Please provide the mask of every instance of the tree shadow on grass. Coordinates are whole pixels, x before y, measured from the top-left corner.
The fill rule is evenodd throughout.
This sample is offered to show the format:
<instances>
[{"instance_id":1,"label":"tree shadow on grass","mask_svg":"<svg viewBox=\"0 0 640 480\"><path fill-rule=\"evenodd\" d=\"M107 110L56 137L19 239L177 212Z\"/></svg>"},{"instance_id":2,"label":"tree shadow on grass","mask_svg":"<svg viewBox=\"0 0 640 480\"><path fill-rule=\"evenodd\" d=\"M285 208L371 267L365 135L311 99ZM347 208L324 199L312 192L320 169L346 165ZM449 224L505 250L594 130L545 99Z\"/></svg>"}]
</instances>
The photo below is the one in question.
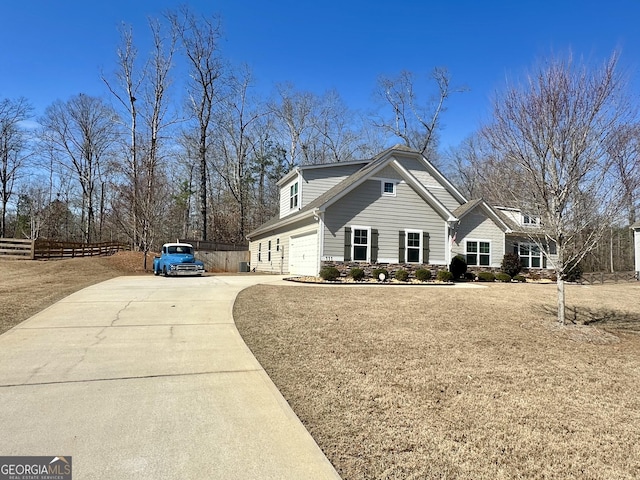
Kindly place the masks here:
<instances>
[{"instance_id":1,"label":"tree shadow on grass","mask_svg":"<svg viewBox=\"0 0 640 480\"><path fill-rule=\"evenodd\" d=\"M582 306L570 305L566 305L566 322L570 324L600 327L604 327L610 329L640 333L640 315L634 312L628 312L619 310L604 308L590 308ZM541 307L546 314L557 317L557 309L546 305Z\"/></svg>"}]
</instances>

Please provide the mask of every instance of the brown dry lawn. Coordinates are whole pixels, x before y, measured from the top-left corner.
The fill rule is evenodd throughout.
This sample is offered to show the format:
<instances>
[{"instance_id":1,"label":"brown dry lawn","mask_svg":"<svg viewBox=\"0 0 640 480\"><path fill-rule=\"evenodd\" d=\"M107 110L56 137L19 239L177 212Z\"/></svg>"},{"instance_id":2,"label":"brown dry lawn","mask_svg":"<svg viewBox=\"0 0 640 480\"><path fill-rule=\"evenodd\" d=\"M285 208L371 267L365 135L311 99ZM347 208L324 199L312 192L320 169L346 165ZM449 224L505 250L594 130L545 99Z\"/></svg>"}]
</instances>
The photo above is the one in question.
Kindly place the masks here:
<instances>
[{"instance_id":1,"label":"brown dry lawn","mask_svg":"<svg viewBox=\"0 0 640 480\"><path fill-rule=\"evenodd\" d=\"M256 286L241 293L233 311L243 337L344 479L625 479L640 478L640 287L639 283L601 286L568 286L568 301L577 325L558 329L554 322L554 288L550 285L493 285L480 289L417 287L385 287ZM0 260L0 333L61 298L81 288L123 274L143 274L141 254L126 252L111 257L40 262Z\"/></svg>"},{"instance_id":2,"label":"brown dry lawn","mask_svg":"<svg viewBox=\"0 0 640 480\"><path fill-rule=\"evenodd\" d=\"M554 316L555 289L553 285L519 284L494 284L482 289L418 287L382 287L257 286L241 292L233 312L243 338L344 479L640 479L640 285L635 283L599 286L568 286L568 303L578 311L570 314L580 325L558 328Z\"/></svg>"},{"instance_id":3,"label":"brown dry lawn","mask_svg":"<svg viewBox=\"0 0 640 480\"><path fill-rule=\"evenodd\" d=\"M139 252L120 252L110 257L93 257L58 260L37 261L0 259L0 334L59 300L80 289L117 276L144 273L143 255ZM153 254L149 259L153 262Z\"/></svg>"}]
</instances>

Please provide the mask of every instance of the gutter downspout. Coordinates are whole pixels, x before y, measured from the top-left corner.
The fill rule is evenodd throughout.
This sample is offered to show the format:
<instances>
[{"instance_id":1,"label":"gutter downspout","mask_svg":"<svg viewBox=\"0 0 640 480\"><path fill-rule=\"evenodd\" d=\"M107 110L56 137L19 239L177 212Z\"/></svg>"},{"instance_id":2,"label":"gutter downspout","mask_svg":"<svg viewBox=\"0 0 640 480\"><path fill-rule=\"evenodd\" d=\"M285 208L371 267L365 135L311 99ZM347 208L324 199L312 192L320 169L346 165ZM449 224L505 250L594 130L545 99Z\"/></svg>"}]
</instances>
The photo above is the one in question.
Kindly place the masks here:
<instances>
[{"instance_id":1,"label":"gutter downspout","mask_svg":"<svg viewBox=\"0 0 640 480\"><path fill-rule=\"evenodd\" d=\"M322 255L324 250L324 212L318 208L313 210L314 218L318 220L318 228L317 232L318 238L318 249L316 262L316 266L317 274L319 273L322 259Z\"/></svg>"}]
</instances>

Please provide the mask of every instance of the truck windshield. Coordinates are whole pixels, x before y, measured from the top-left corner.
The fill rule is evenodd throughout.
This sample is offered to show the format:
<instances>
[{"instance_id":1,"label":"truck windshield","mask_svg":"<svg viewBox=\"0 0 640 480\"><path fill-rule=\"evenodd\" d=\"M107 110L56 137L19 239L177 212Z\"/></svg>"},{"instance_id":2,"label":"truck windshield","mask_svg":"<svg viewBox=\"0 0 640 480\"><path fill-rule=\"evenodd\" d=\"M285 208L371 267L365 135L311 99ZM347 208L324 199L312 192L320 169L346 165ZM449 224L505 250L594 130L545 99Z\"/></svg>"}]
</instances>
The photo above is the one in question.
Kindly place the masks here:
<instances>
[{"instance_id":1,"label":"truck windshield","mask_svg":"<svg viewBox=\"0 0 640 480\"><path fill-rule=\"evenodd\" d=\"M168 253L171 254L188 254L192 255L193 251L192 247L186 246L169 246L168 249Z\"/></svg>"}]
</instances>

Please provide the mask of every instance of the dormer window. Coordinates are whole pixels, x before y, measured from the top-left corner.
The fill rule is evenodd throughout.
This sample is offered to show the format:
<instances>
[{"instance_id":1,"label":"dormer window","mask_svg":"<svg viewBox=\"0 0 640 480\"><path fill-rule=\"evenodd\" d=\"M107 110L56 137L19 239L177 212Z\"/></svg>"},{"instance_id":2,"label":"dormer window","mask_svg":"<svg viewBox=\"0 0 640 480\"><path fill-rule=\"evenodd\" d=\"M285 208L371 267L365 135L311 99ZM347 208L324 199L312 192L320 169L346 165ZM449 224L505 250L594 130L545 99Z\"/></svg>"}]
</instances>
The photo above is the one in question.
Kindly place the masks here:
<instances>
[{"instance_id":1,"label":"dormer window","mask_svg":"<svg viewBox=\"0 0 640 480\"><path fill-rule=\"evenodd\" d=\"M540 220L539 217L536 217L525 214L522 214L522 225L527 226L536 226L540 224Z\"/></svg>"},{"instance_id":2,"label":"dormer window","mask_svg":"<svg viewBox=\"0 0 640 480\"><path fill-rule=\"evenodd\" d=\"M382 180L381 182L382 194L384 196L395 196L396 194L396 182L389 180Z\"/></svg>"},{"instance_id":3,"label":"dormer window","mask_svg":"<svg viewBox=\"0 0 640 480\"><path fill-rule=\"evenodd\" d=\"M293 209L298 207L298 182L297 182L290 186L290 209Z\"/></svg>"}]
</instances>

